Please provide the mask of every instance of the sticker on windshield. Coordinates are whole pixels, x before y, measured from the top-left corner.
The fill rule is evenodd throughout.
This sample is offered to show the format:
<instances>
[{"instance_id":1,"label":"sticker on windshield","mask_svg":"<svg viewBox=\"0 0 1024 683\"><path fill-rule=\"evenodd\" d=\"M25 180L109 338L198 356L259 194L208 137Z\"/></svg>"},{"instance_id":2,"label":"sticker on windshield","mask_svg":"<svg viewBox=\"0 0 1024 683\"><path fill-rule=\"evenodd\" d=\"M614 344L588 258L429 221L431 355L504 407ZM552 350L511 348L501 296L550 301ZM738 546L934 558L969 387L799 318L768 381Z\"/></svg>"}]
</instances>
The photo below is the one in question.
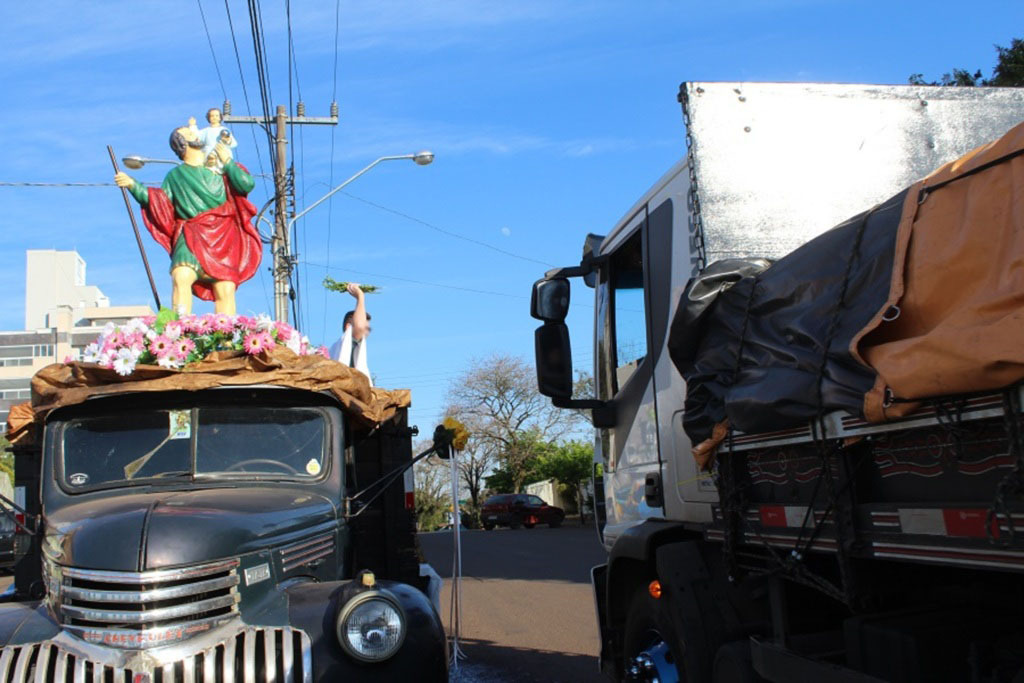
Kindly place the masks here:
<instances>
[{"instance_id":1,"label":"sticker on windshield","mask_svg":"<svg viewBox=\"0 0 1024 683\"><path fill-rule=\"evenodd\" d=\"M308 461L305 468L307 473L312 476L317 476L321 470L321 466L318 460L317 461L315 458Z\"/></svg>"},{"instance_id":2,"label":"sticker on windshield","mask_svg":"<svg viewBox=\"0 0 1024 683\"><path fill-rule=\"evenodd\" d=\"M72 473L68 478L69 483L74 486L81 486L87 484L89 480L88 474L82 473Z\"/></svg>"},{"instance_id":3,"label":"sticker on windshield","mask_svg":"<svg viewBox=\"0 0 1024 683\"><path fill-rule=\"evenodd\" d=\"M191 414L189 410L171 410L169 413L169 439L190 439L191 435Z\"/></svg>"}]
</instances>

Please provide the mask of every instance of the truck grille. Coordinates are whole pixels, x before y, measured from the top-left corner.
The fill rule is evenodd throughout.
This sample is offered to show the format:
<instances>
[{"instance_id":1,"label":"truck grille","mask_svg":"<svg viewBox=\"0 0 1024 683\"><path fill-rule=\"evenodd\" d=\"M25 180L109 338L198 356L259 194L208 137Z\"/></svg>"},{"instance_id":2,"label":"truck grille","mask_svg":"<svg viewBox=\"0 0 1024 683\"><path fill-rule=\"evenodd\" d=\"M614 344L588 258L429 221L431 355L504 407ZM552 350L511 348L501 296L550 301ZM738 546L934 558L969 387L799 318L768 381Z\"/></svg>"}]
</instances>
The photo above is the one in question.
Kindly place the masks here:
<instances>
[{"instance_id":1,"label":"truck grille","mask_svg":"<svg viewBox=\"0 0 1024 683\"><path fill-rule=\"evenodd\" d=\"M92 660L57 642L48 642L3 648L0 658L0 681L7 683L236 683L312 683L311 640L303 631L287 628L246 628L226 641L182 659L153 665L142 663L124 666L115 666Z\"/></svg>"},{"instance_id":2,"label":"truck grille","mask_svg":"<svg viewBox=\"0 0 1024 683\"><path fill-rule=\"evenodd\" d=\"M120 648L141 649L182 640L204 632L238 613L238 559L233 559L191 567L143 572L120 572L59 568L59 582L50 597L57 601L58 613L66 629L85 640Z\"/></svg>"}]
</instances>

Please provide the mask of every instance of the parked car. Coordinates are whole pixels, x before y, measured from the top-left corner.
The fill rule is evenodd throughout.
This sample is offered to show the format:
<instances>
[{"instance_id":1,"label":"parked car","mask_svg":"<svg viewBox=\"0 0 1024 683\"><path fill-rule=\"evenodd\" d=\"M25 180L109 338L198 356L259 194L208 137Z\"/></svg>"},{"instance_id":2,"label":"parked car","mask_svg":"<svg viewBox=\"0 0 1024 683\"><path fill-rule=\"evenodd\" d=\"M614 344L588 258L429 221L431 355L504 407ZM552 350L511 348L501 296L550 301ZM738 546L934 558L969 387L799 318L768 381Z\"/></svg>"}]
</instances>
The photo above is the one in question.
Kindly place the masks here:
<instances>
[{"instance_id":1,"label":"parked car","mask_svg":"<svg viewBox=\"0 0 1024 683\"><path fill-rule=\"evenodd\" d=\"M481 522L484 529L491 530L496 526L507 526L513 529L521 527L532 528L537 524L545 524L553 528L560 526L565 516L564 509L549 505L536 495L522 494L499 494L491 497L481 506Z\"/></svg>"}]
</instances>

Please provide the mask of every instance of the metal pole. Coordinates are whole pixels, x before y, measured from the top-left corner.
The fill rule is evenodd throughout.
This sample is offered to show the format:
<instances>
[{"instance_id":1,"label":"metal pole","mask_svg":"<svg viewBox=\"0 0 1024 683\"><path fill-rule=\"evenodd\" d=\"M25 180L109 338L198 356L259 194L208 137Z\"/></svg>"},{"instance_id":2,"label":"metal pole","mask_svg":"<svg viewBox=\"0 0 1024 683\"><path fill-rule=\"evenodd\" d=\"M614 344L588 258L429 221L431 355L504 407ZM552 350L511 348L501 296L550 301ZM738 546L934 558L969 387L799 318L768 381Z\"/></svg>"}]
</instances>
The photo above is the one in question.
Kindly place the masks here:
<instances>
[{"instance_id":1,"label":"metal pole","mask_svg":"<svg viewBox=\"0 0 1024 683\"><path fill-rule=\"evenodd\" d=\"M120 188L130 219L139 250L149 281L158 312L162 308L161 304L155 283L142 242L140 233L128 195L127 188ZM109 144L107 147L113 167L116 173L120 172L116 157L111 146Z\"/></svg>"},{"instance_id":2,"label":"metal pole","mask_svg":"<svg viewBox=\"0 0 1024 683\"><path fill-rule=\"evenodd\" d=\"M287 248L288 241L287 230L286 172L287 142L285 129L286 123L286 107L278 104L276 112L276 152L275 187L276 197L275 233L272 245L274 285L275 319L282 322L288 322L288 292L290 285L290 263Z\"/></svg>"}]
</instances>

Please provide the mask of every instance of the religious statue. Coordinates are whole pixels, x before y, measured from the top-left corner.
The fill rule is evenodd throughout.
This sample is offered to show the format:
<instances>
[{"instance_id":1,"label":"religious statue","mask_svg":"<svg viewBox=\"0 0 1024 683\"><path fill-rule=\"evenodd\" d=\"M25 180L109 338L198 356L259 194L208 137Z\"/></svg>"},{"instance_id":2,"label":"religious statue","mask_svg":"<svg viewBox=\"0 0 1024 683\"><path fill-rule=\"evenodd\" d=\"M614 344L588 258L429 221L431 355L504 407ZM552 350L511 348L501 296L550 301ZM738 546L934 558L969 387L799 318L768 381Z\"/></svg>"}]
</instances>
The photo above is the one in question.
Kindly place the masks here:
<instances>
[{"instance_id":1,"label":"religious statue","mask_svg":"<svg viewBox=\"0 0 1024 683\"><path fill-rule=\"evenodd\" d=\"M115 174L115 184L128 190L141 206L145 224L154 238L171 255L172 303L178 314L191 312L192 294L215 303L215 312L233 315L236 311L235 294L237 286L255 275L262 256L262 246L259 234L251 222L257 209L245 198L254 186L254 180L245 167L233 160L229 142L217 141L210 149L221 171L208 167L204 143L195 127L181 126L171 133L170 146L182 163L167 173L160 188L147 188L123 172ZM208 117L212 128L220 124L220 111L212 116L212 109Z\"/></svg>"},{"instance_id":2,"label":"religious statue","mask_svg":"<svg viewBox=\"0 0 1024 683\"><path fill-rule=\"evenodd\" d=\"M202 150L205 158L205 165L218 173L222 173L223 165L215 153L215 148L218 143L223 143L233 150L237 147L237 142L229 130L222 125L222 114L218 108L210 108L205 116L210 125L202 129L197 129L195 118L190 116L189 127L195 131L203 144Z\"/></svg>"}]
</instances>

